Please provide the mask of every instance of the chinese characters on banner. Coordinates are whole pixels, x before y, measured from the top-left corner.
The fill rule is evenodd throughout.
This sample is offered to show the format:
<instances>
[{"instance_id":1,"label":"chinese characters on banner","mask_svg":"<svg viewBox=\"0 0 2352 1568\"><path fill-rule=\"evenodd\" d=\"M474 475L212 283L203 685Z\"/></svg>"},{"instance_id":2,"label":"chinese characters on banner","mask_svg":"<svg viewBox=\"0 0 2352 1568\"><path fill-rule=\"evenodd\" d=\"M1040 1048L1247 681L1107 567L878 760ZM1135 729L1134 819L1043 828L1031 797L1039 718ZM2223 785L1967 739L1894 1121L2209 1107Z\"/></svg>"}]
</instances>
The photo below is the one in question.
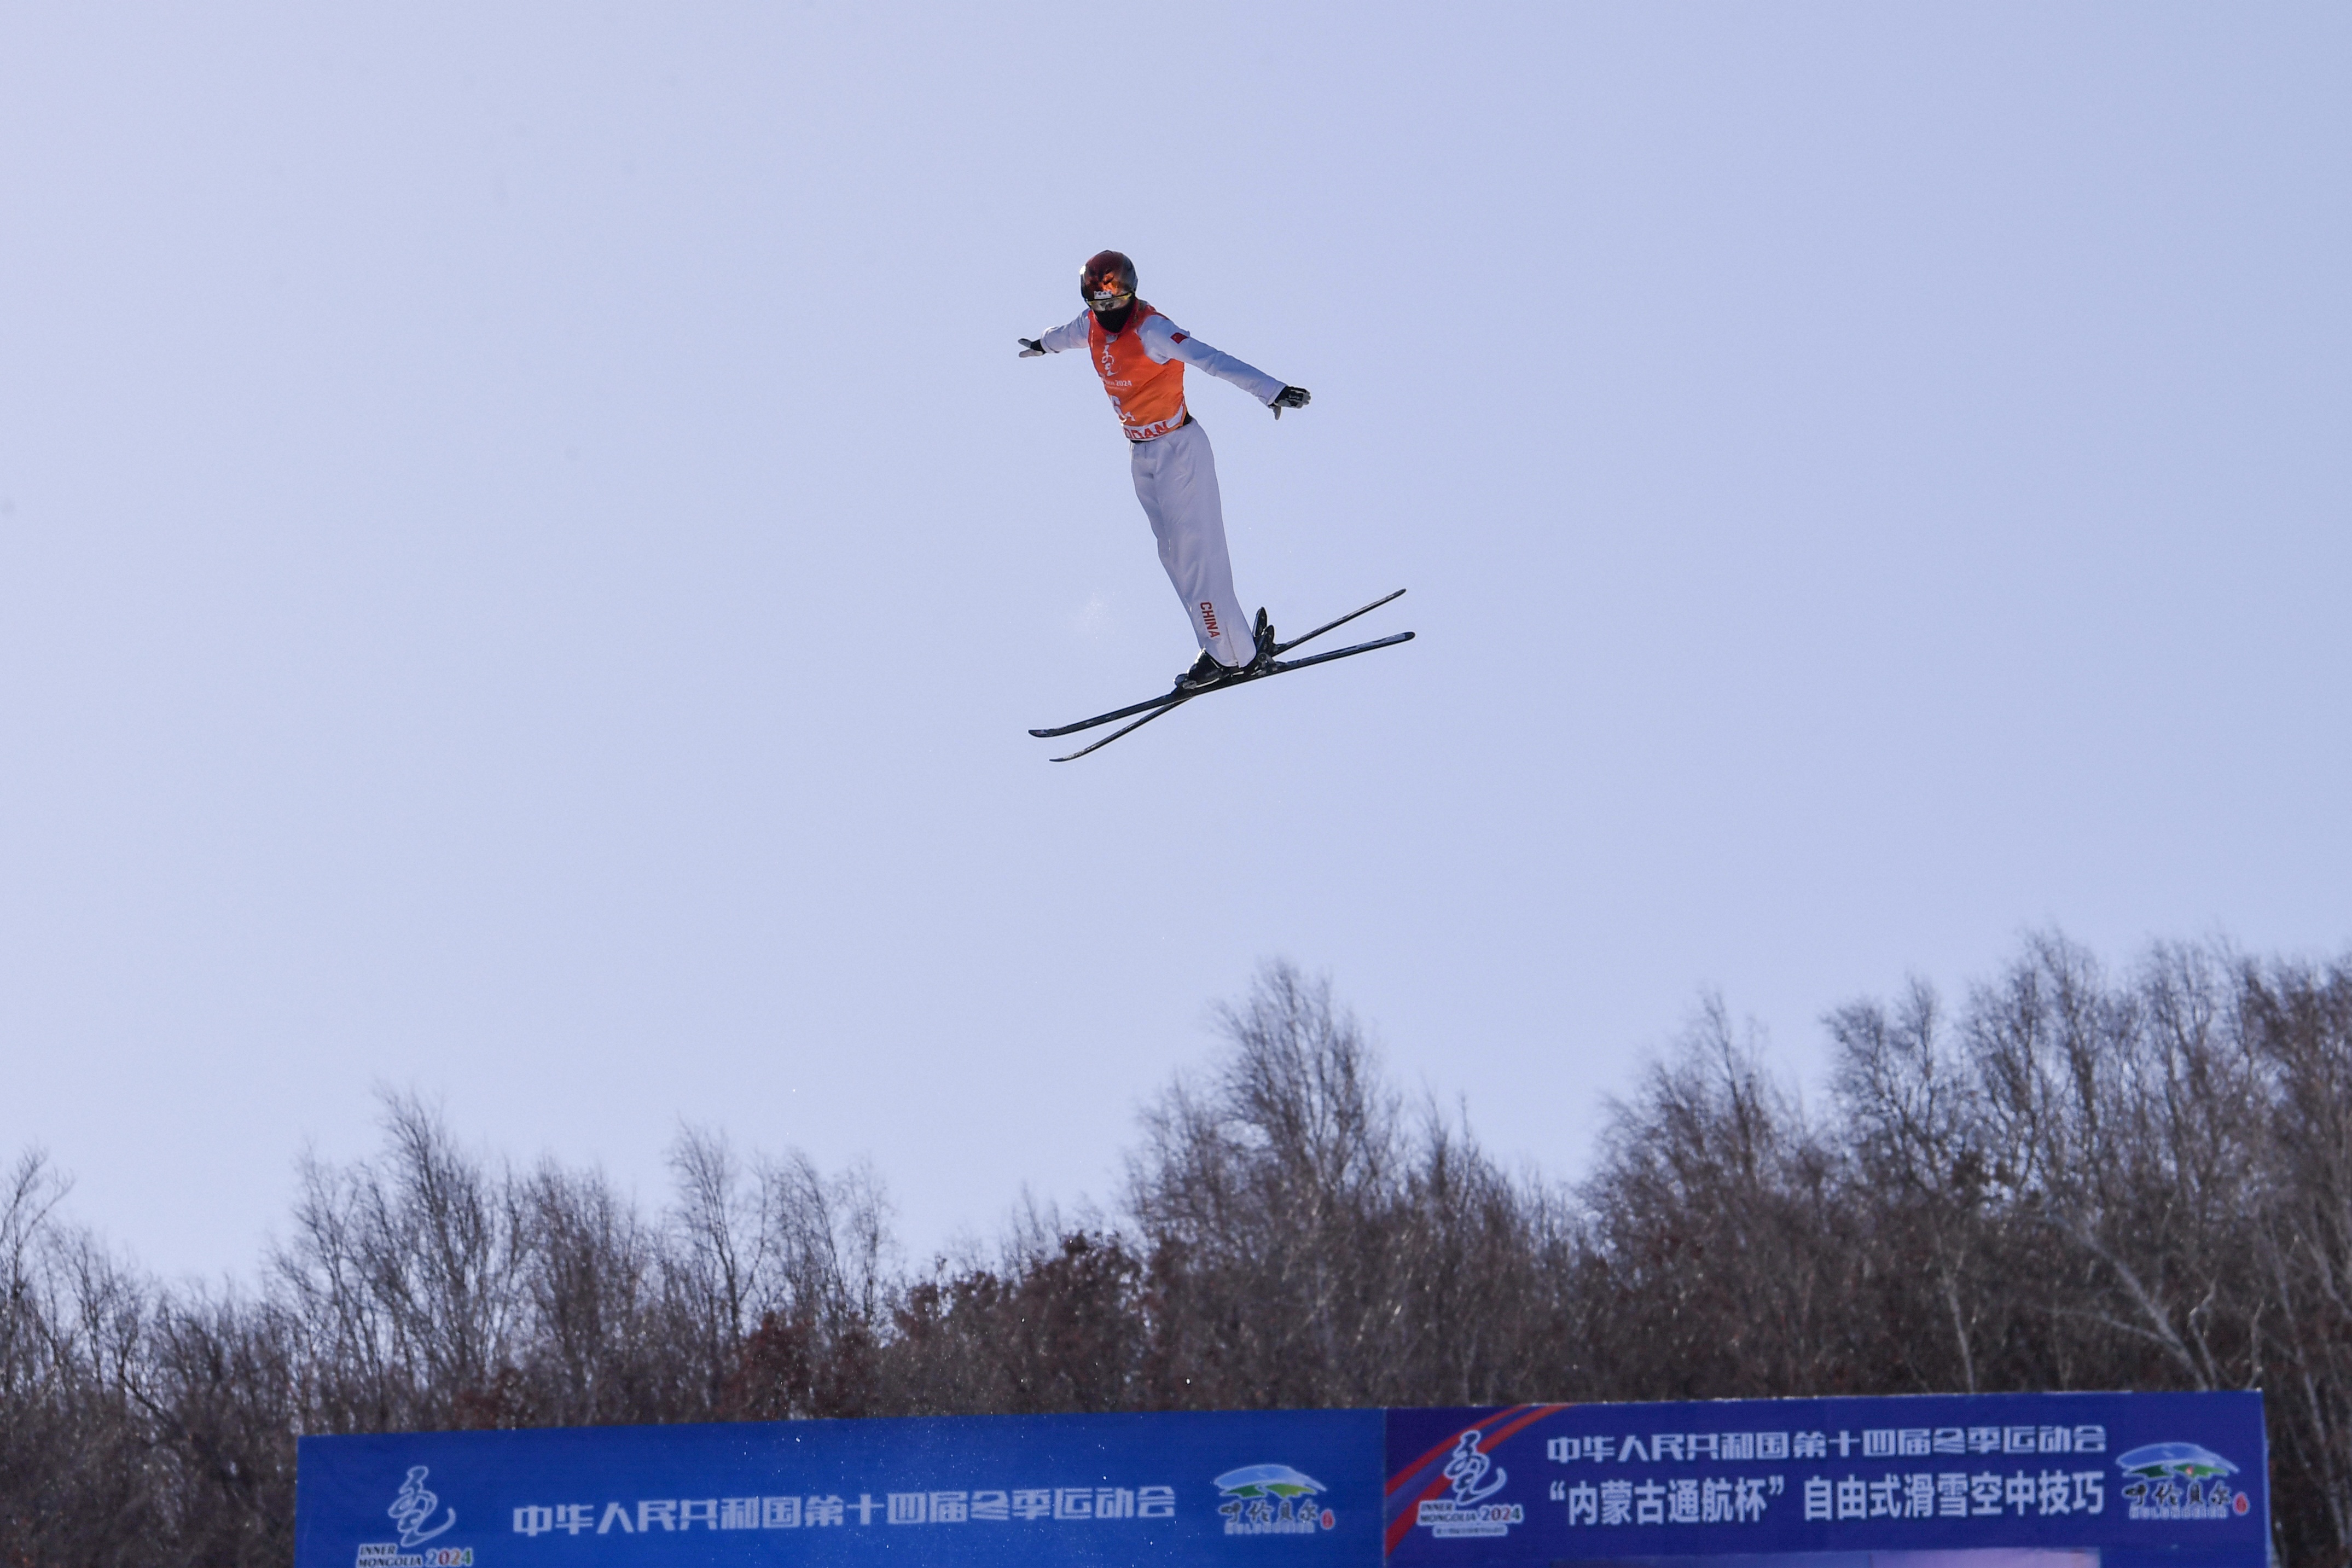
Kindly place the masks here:
<instances>
[{"instance_id":1,"label":"chinese characters on banner","mask_svg":"<svg viewBox=\"0 0 2352 1568\"><path fill-rule=\"evenodd\" d=\"M593 1503L523 1504L513 1509L513 1531L528 1537L558 1531L571 1535L671 1531L700 1527L718 1531L813 1529L874 1524L878 1517L890 1526L1048 1520L1056 1521L1173 1519L1175 1493L1171 1486L1134 1487L1072 1487L968 1490L860 1492L853 1502L839 1494L691 1498Z\"/></svg>"},{"instance_id":2,"label":"chinese characters on banner","mask_svg":"<svg viewBox=\"0 0 2352 1568\"><path fill-rule=\"evenodd\" d=\"M2259 1394L1934 1396L1628 1405L1543 1405L1391 1413L1383 1543L1393 1568L1598 1562L1610 1557L2024 1548L2168 1553L2168 1561L2262 1565L2266 1560L2265 1458ZM1474 1470L1493 1501L1522 1508L1525 1525L1464 1535L1425 1526Z\"/></svg>"}]
</instances>

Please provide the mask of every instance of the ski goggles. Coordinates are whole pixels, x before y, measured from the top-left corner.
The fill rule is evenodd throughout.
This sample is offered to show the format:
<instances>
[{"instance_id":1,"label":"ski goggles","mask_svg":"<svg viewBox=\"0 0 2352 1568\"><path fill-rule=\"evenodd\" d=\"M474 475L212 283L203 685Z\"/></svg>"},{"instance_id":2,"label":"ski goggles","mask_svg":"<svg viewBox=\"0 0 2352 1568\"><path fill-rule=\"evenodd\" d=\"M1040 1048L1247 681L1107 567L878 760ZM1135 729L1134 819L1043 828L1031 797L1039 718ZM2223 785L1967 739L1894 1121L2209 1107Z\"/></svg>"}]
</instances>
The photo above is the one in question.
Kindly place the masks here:
<instances>
[{"instance_id":1,"label":"ski goggles","mask_svg":"<svg viewBox=\"0 0 2352 1568\"><path fill-rule=\"evenodd\" d=\"M1134 297L1131 292L1118 293L1099 292L1088 295L1087 302L1089 310L1097 313L1108 313L1126 307L1131 303Z\"/></svg>"}]
</instances>

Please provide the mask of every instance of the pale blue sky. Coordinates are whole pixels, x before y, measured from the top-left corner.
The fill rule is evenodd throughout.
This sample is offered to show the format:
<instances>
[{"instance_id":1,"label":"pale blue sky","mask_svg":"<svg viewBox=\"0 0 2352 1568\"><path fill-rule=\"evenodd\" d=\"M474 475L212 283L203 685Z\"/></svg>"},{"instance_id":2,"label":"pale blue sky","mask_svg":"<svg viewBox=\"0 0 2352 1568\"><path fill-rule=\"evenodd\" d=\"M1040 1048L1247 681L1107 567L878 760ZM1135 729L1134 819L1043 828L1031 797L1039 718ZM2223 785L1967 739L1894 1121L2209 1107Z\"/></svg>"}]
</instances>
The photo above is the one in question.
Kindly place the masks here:
<instances>
[{"instance_id":1,"label":"pale blue sky","mask_svg":"<svg viewBox=\"0 0 2352 1568\"><path fill-rule=\"evenodd\" d=\"M1808 1071L1823 1008L1917 973L1957 984L2051 921L2116 956L2175 934L2324 954L2352 942L2350 633L2352 10L2319 5L878 7L874 5L0 6L0 1152L38 1142L79 1179L73 1210L166 1270L243 1271L285 1208L297 1152L368 1150L377 1082L442 1095L459 1129L518 1155L598 1160L652 1196L680 1119L882 1169L915 1248L994 1225L1016 1194L1106 1194L1138 1101L1205 1047L1203 1009L1276 954L1331 973L1411 1081L1455 1097L1501 1152L1575 1172L1609 1093L1713 985ZM1016 360L1013 340L1073 314L1077 262L1105 245L1137 258L1146 296L1204 339L1316 393L1279 426L1227 386L1195 390L1220 459L1241 593L1293 628L1404 584L1366 631L1418 630L1411 647L1202 703L1074 766L1023 732L1156 690L1192 652L1086 364Z\"/></svg>"}]
</instances>

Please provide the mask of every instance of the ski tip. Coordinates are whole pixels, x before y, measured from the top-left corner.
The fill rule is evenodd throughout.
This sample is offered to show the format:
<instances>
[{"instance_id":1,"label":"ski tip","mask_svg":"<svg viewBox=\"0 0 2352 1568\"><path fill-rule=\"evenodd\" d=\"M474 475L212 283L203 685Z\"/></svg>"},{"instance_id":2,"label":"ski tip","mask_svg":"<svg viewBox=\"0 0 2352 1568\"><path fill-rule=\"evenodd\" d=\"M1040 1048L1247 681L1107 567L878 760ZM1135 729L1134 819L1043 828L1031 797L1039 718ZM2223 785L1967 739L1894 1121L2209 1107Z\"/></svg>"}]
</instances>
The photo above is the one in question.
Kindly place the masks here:
<instances>
[{"instance_id":1,"label":"ski tip","mask_svg":"<svg viewBox=\"0 0 2352 1568\"><path fill-rule=\"evenodd\" d=\"M1055 732L1051 729L1032 729L1027 731L1031 736L1038 738L1052 738Z\"/></svg>"}]
</instances>

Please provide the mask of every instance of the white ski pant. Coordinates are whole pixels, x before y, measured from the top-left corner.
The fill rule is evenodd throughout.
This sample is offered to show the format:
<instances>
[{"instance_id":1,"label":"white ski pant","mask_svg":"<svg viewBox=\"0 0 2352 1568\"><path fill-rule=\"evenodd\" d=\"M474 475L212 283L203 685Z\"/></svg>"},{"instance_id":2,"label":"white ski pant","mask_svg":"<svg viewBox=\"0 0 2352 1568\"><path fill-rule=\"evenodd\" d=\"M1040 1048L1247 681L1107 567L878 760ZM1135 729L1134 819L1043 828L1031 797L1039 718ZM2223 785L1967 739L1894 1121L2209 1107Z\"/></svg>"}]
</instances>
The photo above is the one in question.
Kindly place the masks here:
<instances>
[{"instance_id":1,"label":"white ski pant","mask_svg":"<svg viewBox=\"0 0 2352 1568\"><path fill-rule=\"evenodd\" d=\"M1155 535L1160 562L1192 620L1198 645L1224 665L1245 665L1254 654L1252 622L1234 591L1213 453L1206 435L1198 422L1188 423L1164 436L1131 444L1131 470L1136 491Z\"/></svg>"}]
</instances>

